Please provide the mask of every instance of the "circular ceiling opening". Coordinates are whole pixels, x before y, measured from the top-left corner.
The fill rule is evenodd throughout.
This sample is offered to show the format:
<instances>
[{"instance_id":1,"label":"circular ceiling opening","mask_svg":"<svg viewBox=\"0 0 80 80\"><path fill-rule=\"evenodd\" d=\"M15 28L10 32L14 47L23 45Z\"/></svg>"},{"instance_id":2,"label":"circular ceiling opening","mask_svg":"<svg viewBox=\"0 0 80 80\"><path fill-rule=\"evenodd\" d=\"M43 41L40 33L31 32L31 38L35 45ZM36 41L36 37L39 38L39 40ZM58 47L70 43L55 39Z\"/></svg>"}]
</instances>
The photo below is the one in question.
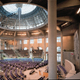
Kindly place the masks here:
<instances>
[{"instance_id":1,"label":"circular ceiling opening","mask_svg":"<svg viewBox=\"0 0 80 80\"><path fill-rule=\"evenodd\" d=\"M2 18L4 19L1 19L0 24L0 28L2 28L10 30L31 30L43 27L45 25L48 23L48 12L44 9L38 6L30 4L23 4L19 3L21 4L17 3L19 4L10 4L4 5L0 7L0 18Z\"/></svg>"},{"instance_id":2,"label":"circular ceiling opening","mask_svg":"<svg viewBox=\"0 0 80 80\"><path fill-rule=\"evenodd\" d=\"M17 13L18 12L18 8L21 8L21 14L26 14L32 12L36 7L36 5L26 4L10 4L8 5L4 5L3 8L7 11L11 13Z\"/></svg>"}]
</instances>

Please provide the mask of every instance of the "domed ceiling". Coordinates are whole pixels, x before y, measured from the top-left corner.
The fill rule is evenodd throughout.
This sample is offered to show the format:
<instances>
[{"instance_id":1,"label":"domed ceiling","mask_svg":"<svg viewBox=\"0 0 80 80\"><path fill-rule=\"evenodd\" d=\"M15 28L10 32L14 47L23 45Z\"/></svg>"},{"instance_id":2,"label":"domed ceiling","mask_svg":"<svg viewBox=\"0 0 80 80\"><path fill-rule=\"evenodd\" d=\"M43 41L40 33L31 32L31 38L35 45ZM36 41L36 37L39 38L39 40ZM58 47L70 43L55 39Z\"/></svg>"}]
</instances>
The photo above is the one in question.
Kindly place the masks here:
<instances>
[{"instance_id":1,"label":"domed ceiling","mask_svg":"<svg viewBox=\"0 0 80 80\"><path fill-rule=\"evenodd\" d=\"M31 30L43 27L45 25L48 23L48 12L44 9L35 5L27 4L23 4L19 3L21 4L10 4L4 5L0 7L0 15L4 17L4 18L0 23L0 28L4 29L17 30Z\"/></svg>"}]
</instances>

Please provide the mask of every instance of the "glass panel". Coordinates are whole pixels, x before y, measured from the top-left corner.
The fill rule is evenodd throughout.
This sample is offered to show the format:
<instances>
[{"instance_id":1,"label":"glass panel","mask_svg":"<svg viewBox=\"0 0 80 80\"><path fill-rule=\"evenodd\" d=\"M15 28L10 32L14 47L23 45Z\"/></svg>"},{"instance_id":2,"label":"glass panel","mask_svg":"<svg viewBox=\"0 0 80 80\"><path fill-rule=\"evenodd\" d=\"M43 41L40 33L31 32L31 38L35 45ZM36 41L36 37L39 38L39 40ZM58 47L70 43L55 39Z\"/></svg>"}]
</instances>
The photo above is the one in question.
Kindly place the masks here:
<instances>
[{"instance_id":1,"label":"glass panel","mask_svg":"<svg viewBox=\"0 0 80 80\"><path fill-rule=\"evenodd\" d=\"M46 38L46 43L48 43L48 38Z\"/></svg>"},{"instance_id":2,"label":"glass panel","mask_svg":"<svg viewBox=\"0 0 80 80\"><path fill-rule=\"evenodd\" d=\"M37 39L37 43L42 43L42 39Z\"/></svg>"},{"instance_id":3,"label":"glass panel","mask_svg":"<svg viewBox=\"0 0 80 80\"><path fill-rule=\"evenodd\" d=\"M22 4L21 10L21 14L26 14L31 12L37 7L34 5L26 4ZM3 8L7 11L11 13L17 13L18 12L18 8L17 8L16 4L7 4L9 5L4 5Z\"/></svg>"},{"instance_id":4,"label":"glass panel","mask_svg":"<svg viewBox=\"0 0 80 80\"><path fill-rule=\"evenodd\" d=\"M57 54L57 62L61 62L61 54Z\"/></svg>"},{"instance_id":5,"label":"glass panel","mask_svg":"<svg viewBox=\"0 0 80 80\"><path fill-rule=\"evenodd\" d=\"M34 43L34 39L31 39L30 42L30 44L33 44Z\"/></svg>"},{"instance_id":6,"label":"glass panel","mask_svg":"<svg viewBox=\"0 0 80 80\"><path fill-rule=\"evenodd\" d=\"M48 52L48 46L46 49L46 52Z\"/></svg>"},{"instance_id":7,"label":"glass panel","mask_svg":"<svg viewBox=\"0 0 80 80\"><path fill-rule=\"evenodd\" d=\"M57 47L57 52L61 52L61 47Z\"/></svg>"},{"instance_id":8,"label":"glass panel","mask_svg":"<svg viewBox=\"0 0 80 80\"><path fill-rule=\"evenodd\" d=\"M57 37L57 42L61 42L61 37Z\"/></svg>"},{"instance_id":9,"label":"glass panel","mask_svg":"<svg viewBox=\"0 0 80 80\"><path fill-rule=\"evenodd\" d=\"M27 40L24 40L24 44L27 44Z\"/></svg>"}]
</instances>

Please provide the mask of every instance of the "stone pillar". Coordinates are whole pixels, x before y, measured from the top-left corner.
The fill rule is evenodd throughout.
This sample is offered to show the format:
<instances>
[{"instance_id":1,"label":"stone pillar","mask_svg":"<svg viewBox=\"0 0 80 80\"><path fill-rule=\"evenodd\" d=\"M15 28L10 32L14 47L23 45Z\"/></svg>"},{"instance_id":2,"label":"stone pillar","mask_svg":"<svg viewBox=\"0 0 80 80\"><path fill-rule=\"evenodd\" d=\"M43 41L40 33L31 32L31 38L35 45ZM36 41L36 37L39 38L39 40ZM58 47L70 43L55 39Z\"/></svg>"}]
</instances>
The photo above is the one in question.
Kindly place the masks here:
<instances>
[{"instance_id":1,"label":"stone pillar","mask_svg":"<svg viewBox=\"0 0 80 80\"><path fill-rule=\"evenodd\" d=\"M15 49L15 37L14 39L14 51Z\"/></svg>"},{"instance_id":2,"label":"stone pillar","mask_svg":"<svg viewBox=\"0 0 80 80\"><path fill-rule=\"evenodd\" d=\"M24 49L23 46L23 42L25 41L21 40L22 46L22 50Z\"/></svg>"},{"instance_id":3,"label":"stone pillar","mask_svg":"<svg viewBox=\"0 0 80 80\"><path fill-rule=\"evenodd\" d=\"M79 72L80 70L80 22L79 24L79 54L77 54L78 56L77 55L78 58L78 63L79 61L78 65L79 64L78 66ZM76 44L77 44L77 43L76 42Z\"/></svg>"},{"instance_id":4,"label":"stone pillar","mask_svg":"<svg viewBox=\"0 0 80 80\"><path fill-rule=\"evenodd\" d=\"M44 60L46 60L46 37L44 35Z\"/></svg>"},{"instance_id":5,"label":"stone pillar","mask_svg":"<svg viewBox=\"0 0 80 80\"><path fill-rule=\"evenodd\" d=\"M30 52L30 37L29 39L29 54Z\"/></svg>"},{"instance_id":6,"label":"stone pillar","mask_svg":"<svg viewBox=\"0 0 80 80\"><path fill-rule=\"evenodd\" d=\"M2 46L2 50L6 49L5 48L5 41L3 39Z\"/></svg>"},{"instance_id":7,"label":"stone pillar","mask_svg":"<svg viewBox=\"0 0 80 80\"><path fill-rule=\"evenodd\" d=\"M0 40L0 51L1 49L1 38Z\"/></svg>"},{"instance_id":8,"label":"stone pillar","mask_svg":"<svg viewBox=\"0 0 80 80\"><path fill-rule=\"evenodd\" d=\"M63 67L63 34L61 30L61 64Z\"/></svg>"},{"instance_id":9,"label":"stone pillar","mask_svg":"<svg viewBox=\"0 0 80 80\"><path fill-rule=\"evenodd\" d=\"M48 36L49 42L49 60L48 58L49 62L48 60L49 65L48 63L49 69L49 79L57 79L57 49L56 48L57 44L56 40L57 34L56 25L57 27L57 12L56 14L57 10L57 6L56 3L57 5L56 0L48 0L48 26L49 32Z\"/></svg>"}]
</instances>

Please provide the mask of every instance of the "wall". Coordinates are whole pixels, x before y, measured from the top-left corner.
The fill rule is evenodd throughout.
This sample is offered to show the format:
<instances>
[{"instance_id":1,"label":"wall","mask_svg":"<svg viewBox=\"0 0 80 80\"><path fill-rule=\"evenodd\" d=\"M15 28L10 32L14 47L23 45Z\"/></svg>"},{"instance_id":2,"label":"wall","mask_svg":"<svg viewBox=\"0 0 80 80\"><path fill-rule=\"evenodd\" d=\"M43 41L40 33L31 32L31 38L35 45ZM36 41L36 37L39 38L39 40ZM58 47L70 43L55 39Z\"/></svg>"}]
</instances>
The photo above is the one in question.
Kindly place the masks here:
<instances>
[{"instance_id":1,"label":"wall","mask_svg":"<svg viewBox=\"0 0 80 80\"><path fill-rule=\"evenodd\" d=\"M63 39L63 50L74 50L74 36L64 36Z\"/></svg>"},{"instance_id":2,"label":"wall","mask_svg":"<svg viewBox=\"0 0 80 80\"><path fill-rule=\"evenodd\" d=\"M74 48L74 41L73 36L64 36L63 39L63 51L64 49L67 50L73 50ZM27 40L27 44L24 44L24 40L21 40L22 42L22 44L20 44L20 40L15 40L17 41L15 43L16 49L22 49L20 48L24 49L26 47L28 50L29 48L29 40ZM37 43L37 39L34 39L34 44L30 44L30 47L34 47L34 49L37 49L37 47L42 47L43 50L44 48L44 38L42 38L42 43ZM10 40L8 41L9 45L14 45L14 41L12 40ZM57 47L60 47L61 46L61 42L57 42ZM46 49L48 47L48 43L46 43Z\"/></svg>"}]
</instances>

